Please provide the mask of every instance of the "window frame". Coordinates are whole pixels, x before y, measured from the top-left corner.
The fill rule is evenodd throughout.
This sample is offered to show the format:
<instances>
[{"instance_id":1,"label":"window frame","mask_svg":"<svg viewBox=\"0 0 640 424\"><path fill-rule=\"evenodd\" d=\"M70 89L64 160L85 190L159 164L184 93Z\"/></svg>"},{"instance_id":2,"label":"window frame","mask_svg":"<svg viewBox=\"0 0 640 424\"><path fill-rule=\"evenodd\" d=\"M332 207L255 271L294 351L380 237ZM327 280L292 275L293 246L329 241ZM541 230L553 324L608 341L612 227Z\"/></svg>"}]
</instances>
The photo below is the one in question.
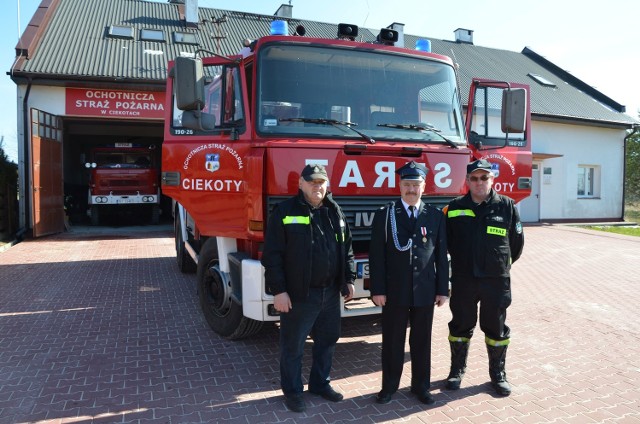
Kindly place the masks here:
<instances>
[{"instance_id":1,"label":"window frame","mask_svg":"<svg viewBox=\"0 0 640 424\"><path fill-rule=\"evenodd\" d=\"M140 30L140 40L150 42L158 42L162 43L166 42L165 32L163 30L157 29L144 28ZM162 37L160 38L155 38L149 34L156 34Z\"/></svg>"},{"instance_id":2,"label":"window frame","mask_svg":"<svg viewBox=\"0 0 640 424\"><path fill-rule=\"evenodd\" d=\"M601 176L600 167L593 165L580 164L578 166L576 180L576 195L578 199L595 199L600 198L600 186L601 188L600 180Z\"/></svg>"},{"instance_id":3,"label":"window frame","mask_svg":"<svg viewBox=\"0 0 640 424\"><path fill-rule=\"evenodd\" d=\"M134 40L134 29L132 26L122 25L109 25L108 36L111 38L123 39L127 39ZM128 34L123 33L128 30Z\"/></svg>"}]
</instances>

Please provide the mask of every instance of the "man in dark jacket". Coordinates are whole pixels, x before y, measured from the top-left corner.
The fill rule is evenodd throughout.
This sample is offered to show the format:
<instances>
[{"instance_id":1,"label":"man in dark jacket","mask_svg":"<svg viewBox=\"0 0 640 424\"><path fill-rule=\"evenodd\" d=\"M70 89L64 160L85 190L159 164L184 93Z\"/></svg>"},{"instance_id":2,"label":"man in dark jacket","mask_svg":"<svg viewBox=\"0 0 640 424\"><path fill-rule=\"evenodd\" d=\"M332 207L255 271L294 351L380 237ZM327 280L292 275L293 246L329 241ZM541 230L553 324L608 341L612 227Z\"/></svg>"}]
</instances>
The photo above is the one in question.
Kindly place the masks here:
<instances>
[{"instance_id":1,"label":"man in dark jacket","mask_svg":"<svg viewBox=\"0 0 640 424\"><path fill-rule=\"evenodd\" d=\"M446 301L448 294L448 266L444 215L441 211L422 202L421 197L425 189L426 167L412 161L395 171L400 175L400 199L376 211L373 221L369 260L370 289L374 303L382 308L382 388L375 399L380 404L388 403L398 388L404 363L404 352L407 324L411 326L409 341L411 358L411 390L424 404L434 404L434 399L430 393L431 339L434 305L442 306Z\"/></svg>"},{"instance_id":2,"label":"man in dark jacket","mask_svg":"<svg viewBox=\"0 0 640 424\"><path fill-rule=\"evenodd\" d=\"M524 243L524 236L518 212L512 199L499 194L492 188L494 176L491 163L486 160L477 160L467 165L466 183L470 192L453 200L446 208L448 249L451 256L451 302L452 319L449 324L451 356L451 367L446 386L450 390L458 390L465 372L469 345L478 317L478 303L480 303L480 328L484 333L489 359L489 372L493 387L498 394L506 396L512 392L506 377L505 365L507 348L510 340L510 328L505 324L507 307L511 304L510 277L510 267L521 255Z\"/></svg>"},{"instance_id":3,"label":"man in dark jacket","mask_svg":"<svg viewBox=\"0 0 640 424\"><path fill-rule=\"evenodd\" d=\"M354 291L355 270L351 234L342 210L327 191L328 177L324 166L314 164L305 166L300 174L298 195L282 202L275 207L269 218L262 258L267 289L274 297L274 307L280 314L280 360L281 388L285 396L285 404L291 411L300 412L305 410L301 372L304 346L307 337L310 333L313 339L312 364L308 383L309 391L333 402L342 401L343 395L331 388L329 376L336 344L340 336L341 303L340 294L346 301L352 298Z\"/></svg>"}]
</instances>

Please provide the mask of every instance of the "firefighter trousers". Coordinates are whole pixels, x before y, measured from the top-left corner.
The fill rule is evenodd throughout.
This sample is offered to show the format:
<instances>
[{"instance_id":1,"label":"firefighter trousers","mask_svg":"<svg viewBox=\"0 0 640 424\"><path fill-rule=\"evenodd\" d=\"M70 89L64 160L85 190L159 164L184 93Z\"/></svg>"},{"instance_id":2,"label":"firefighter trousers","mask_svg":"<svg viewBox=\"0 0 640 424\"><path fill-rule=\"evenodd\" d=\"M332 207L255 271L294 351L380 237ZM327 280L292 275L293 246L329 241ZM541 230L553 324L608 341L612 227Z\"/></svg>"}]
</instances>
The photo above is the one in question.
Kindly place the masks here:
<instances>
[{"instance_id":1,"label":"firefighter trousers","mask_svg":"<svg viewBox=\"0 0 640 424\"><path fill-rule=\"evenodd\" d=\"M452 279L451 288L450 308L452 313L452 320L448 323L450 336L456 338L471 339L478 319L478 303L479 305L479 319L480 327L486 337L495 341L507 340L510 336L510 328L505 324L507 308L511 303L510 277L490 278L457 277Z\"/></svg>"}]
</instances>

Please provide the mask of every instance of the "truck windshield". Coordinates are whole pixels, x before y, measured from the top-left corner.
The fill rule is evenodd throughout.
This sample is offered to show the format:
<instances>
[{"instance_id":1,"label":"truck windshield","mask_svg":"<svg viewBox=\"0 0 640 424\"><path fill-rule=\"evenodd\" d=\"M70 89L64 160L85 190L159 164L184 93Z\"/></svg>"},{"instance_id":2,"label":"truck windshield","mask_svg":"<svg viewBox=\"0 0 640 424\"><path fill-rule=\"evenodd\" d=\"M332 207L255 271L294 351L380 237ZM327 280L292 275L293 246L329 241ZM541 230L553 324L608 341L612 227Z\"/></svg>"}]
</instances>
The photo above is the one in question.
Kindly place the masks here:
<instances>
[{"instance_id":1,"label":"truck windshield","mask_svg":"<svg viewBox=\"0 0 640 424\"><path fill-rule=\"evenodd\" d=\"M376 140L422 143L463 144L465 140L454 71L448 64L420 57L409 57L382 52L303 45L278 44L265 47L260 51L257 80L257 131L263 135L300 136L311 138L363 138L362 134ZM348 131L338 125L327 125L328 120L346 122L359 132ZM429 130L406 131L410 128L436 128L437 132Z\"/></svg>"},{"instance_id":2,"label":"truck windshield","mask_svg":"<svg viewBox=\"0 0 640 424\"><path fill-rule=\"evenodd\" d=\"M95 152L95 161L98 168L123 168L146 169L151 167L151 158L149 154L145 152L132 153L126 152Z\"/></svg>"}]
</instances>

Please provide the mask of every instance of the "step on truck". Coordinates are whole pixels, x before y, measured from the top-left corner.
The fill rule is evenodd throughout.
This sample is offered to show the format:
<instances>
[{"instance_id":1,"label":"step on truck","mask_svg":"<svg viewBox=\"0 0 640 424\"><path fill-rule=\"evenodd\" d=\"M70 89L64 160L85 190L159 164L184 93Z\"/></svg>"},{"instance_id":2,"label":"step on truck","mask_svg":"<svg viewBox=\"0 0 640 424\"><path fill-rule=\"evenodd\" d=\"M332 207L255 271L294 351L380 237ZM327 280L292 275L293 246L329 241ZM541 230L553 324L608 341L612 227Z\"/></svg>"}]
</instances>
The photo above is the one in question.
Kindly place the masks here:
<instances>
[{"instance_id":1,"label":"step on truck","mask_svg":"<svg viewBox=\"0 0 640 424\"><path fill-rule=\"evenodd\" d=\"M345 213L352 232L357 271L355 298L342 305L342 316L356 316L381 312L370 300L367 253L374 210L399 197L396 169L411 160L422 163L429 169L423 201L441 208L455 197L465 193L466 164L476 158L487 158L494 166L496 190L519 201L530 194L531 176L530 124L528 85L474 79L470 87L465 117L454 64L451 58L430 52L430 40L418 40L416 49L397 47L398 33L383 27L375 42L358 42L358 27L340 23L336 39L305 37L303 27L290 32L285 21L273 21L271 34L246 42L238 55L227 57L201 51L193 56L178 57L169 64L165 129L162 150L162 192L173 199L176 259L181 272L197 272L197 289L202 312L213 330L227 339L238 339L255 334L264 323L279 320L271 295L267 293L260 259L268 217L275 204L297 193L299 172L307 163L324 163L330 178L329 189Z\"/></svg>"}]
</instances>

